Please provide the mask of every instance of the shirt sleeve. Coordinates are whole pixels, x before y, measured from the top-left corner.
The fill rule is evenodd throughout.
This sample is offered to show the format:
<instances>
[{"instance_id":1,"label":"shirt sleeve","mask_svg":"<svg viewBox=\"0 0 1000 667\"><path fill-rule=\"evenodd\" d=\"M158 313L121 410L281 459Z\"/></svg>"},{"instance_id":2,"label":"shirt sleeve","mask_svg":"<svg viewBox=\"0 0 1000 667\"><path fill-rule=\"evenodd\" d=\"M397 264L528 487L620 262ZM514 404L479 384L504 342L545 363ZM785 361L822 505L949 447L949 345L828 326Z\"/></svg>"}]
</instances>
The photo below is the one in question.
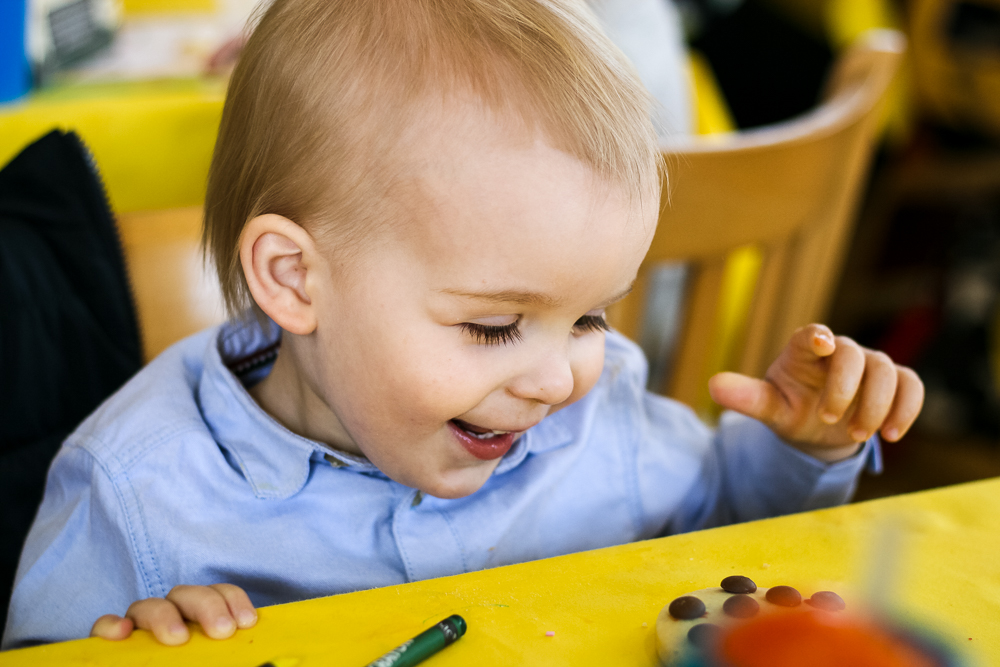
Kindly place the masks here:
<instances>
[{"instance_id":1,"label":"shirt sleeve","mask_svg":"<svg viewBox=\"0 0 1000 667\"><path fill-rule=\"evenodd\" d=\"M134 557L121 496L99 462L82 447L66 445L56 457L49 472L44 498L21 555L2 643L3 650L24 646L86 637L96 619L107 613L124 614L131 602L150 597Z\"/></svg>"},{"instance_id":2,"label":"shirt sleeve","mask_svg":"<svg viewBox=\"0 0 1000 667\"><path fill-rule=\"evenodd\" d=\"M648 530L653 534L671 534L838 505L847 502L855 491L858 476L869 462L877 464L879 443L876 437L866 442L857 454L840 462L826 463L804 453L787 444L761 422L736 413L724 412L717 429L713 431L702 424L689 408L668 399L647 393L643 396L637 442L641 501Z\"/></svg>"}]
</instances>

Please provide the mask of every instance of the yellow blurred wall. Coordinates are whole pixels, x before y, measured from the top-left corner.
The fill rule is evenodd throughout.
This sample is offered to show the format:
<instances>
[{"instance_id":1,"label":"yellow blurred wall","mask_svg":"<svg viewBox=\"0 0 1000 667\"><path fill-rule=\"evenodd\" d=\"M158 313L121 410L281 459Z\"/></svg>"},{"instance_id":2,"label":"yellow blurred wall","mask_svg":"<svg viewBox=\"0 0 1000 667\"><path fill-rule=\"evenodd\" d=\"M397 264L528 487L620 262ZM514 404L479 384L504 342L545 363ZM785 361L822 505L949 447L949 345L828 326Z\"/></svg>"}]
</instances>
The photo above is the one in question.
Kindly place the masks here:
<instances>
[{"instance_id":1,"label":"yellow blurred wall","mask_svg":"<svg viewBox=\"0 0 1000 667\"><path fill-rule=\"evenodd\" d=\"M217 0L123 0L124 11L128 14L177 12L214 12L217 8Z\"/></svg>"},{"instance_id":2,"label":"yellow blurred wall","mask_svg":"<svg viewBox=\"0 0 1000 667\"><path fill-rule=\"evenodd\" d=\"M113 207L118 213L202 205L204 199L208 170L222 109L224 86L221 81L190 81L84 87L76 90L34 95L19 104L0 106L0 164L5 164L27 144L54 128L76 131L90 148L104 180Z\"/></svg>"}]
</instances>

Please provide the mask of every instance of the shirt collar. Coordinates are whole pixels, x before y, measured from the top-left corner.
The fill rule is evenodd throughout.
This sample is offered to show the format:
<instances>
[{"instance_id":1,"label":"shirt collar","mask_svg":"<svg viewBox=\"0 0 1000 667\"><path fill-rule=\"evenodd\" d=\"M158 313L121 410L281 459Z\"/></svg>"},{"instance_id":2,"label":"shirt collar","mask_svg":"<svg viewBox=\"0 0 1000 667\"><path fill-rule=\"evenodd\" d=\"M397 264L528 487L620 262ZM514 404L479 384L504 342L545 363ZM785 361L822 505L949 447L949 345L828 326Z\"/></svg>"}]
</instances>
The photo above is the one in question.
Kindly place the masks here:
<instances>
[{"instance_id":1,"label":"shirt collar","mask_svg":"<svg viewBox=\"0 0 1000 667\"><path fill-rule=\"evenodd\" d=\"M203 416L216 441L228 451L251 486L256 497L264 499L285 499L300 491L308 479L312 461L325 460L336 467L344 467L356 472L383 475L370 461L329 447L291 432L264 411L249 394L243 382L253 383L267 376L280 346L281 329L272 322L262 325L252 318L234 320L222 325L205 353L197 395ZM527 432L503 458L493 474L502 474L518 466L528 456L564 446L573 439L573 430L567 421L568 414L574 410L575 404L547 418Z\"/></svg>"},{"instance_id":2,"label":"shirt collar","mask_svg":"<svg viewBox=\"0 0 1000 667\"><path fill-rule=\"evenodd\" d=\"M234 320L221 326L205 354L198 396L203 416L215 439L234 458L256 497L264 499L282 499L290 497L302 489L308 479L312 460L322 460L326 455L362 471L374 471L375 467L365 460L333 450L320 443L300 436L288 430L265 412L248 393L240 378L258 381L269 372L280 343L281 329L272 323L262 326L253 320Z\"/></svg>"}]
</instances>

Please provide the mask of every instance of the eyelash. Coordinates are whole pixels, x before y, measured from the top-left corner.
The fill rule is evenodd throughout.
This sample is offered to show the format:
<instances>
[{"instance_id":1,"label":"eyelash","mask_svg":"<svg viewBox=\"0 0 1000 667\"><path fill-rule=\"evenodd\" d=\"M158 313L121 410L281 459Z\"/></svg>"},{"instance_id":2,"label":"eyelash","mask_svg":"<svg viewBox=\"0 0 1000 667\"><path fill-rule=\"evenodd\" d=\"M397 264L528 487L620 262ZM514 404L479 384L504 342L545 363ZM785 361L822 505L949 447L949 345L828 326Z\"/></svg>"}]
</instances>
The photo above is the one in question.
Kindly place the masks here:
<instances>
[{"instance_id":1,"label":"eyelash","mask_svg":"<svg viewBox=\"0 0 1000 667\"><path fill-rule=\"evenodd\" d=\"M504 326L493 326L470 323L464 323L460 325L477 343L485 345L505 345L517 343L523 338L518 326L518 321ZM603 316L583 315L573 326L584 333L602 331L610 331L610 327Z\"/></svg>"}]
</instances>

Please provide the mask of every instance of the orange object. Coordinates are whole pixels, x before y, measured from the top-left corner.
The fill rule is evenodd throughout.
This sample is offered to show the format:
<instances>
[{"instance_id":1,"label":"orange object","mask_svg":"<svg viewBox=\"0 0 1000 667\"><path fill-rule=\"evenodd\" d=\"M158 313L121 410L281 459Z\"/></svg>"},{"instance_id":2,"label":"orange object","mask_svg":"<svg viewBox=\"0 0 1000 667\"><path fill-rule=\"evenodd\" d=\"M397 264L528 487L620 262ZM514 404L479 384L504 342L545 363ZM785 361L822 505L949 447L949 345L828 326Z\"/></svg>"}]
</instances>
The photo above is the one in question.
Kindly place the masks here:
<instances>
[{"instance_id":1,"label":"orange object","mask_svg":"<svg viewBox=\"0 0 1000 667\"><path fill-rule=\"evenodd\" d=\"M877 625L844 615L809 612L767 615L736 627L723 637L720 652L724 663L733 667L800 667L806 664L817 667L940 667L940 663L902 639L895 637Z\"/></svg>"}]
</instances>

